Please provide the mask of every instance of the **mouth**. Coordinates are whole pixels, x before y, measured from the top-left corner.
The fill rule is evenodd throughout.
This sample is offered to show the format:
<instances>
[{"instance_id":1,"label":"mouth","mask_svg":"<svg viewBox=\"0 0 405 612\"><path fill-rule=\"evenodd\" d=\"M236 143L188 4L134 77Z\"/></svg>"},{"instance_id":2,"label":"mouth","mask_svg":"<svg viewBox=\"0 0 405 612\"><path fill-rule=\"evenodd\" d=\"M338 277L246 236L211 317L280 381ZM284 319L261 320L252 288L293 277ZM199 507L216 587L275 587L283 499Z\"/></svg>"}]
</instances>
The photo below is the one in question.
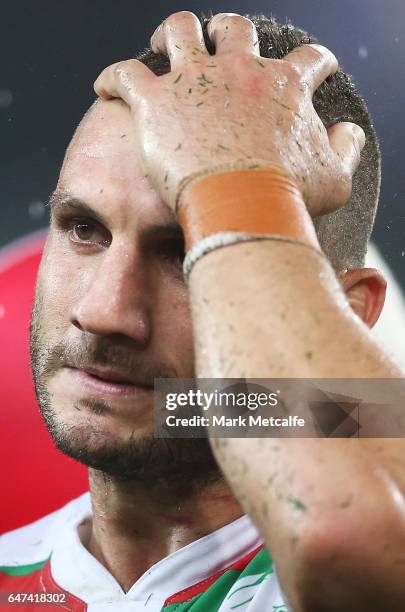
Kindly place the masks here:
<instances>
[{"instance_id":1,"label":"mouth","mask_svg":"<svg viewBox=\"0 0 405 612\"><path fill-rule=\"evenodd\" d=\"M154 390L153 385L144 384L130 379L116 370L97 368L78 368L70 366L65 366L65 370L72 376L76 383L80 385L82 389L88 391L94 396L102 397L111 396L143 396L152 394Z\"/></svg>"}]
</instances>

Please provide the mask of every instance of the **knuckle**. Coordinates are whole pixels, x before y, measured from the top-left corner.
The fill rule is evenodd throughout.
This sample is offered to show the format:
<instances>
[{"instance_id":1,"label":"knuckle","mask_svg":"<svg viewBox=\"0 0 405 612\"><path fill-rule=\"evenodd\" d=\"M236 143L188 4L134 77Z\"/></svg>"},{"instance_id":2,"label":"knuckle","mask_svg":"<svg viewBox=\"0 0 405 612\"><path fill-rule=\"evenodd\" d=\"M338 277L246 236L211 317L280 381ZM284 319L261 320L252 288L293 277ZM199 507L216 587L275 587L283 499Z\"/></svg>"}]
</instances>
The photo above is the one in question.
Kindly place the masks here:
<instances>
[{"instance_id":1,"label":"knuckle","mask_svg":"<svg viewBox=\"0 0 405 612\"><path fill-rule=\"evenodd\" d=\"M251 28L254 27L252 21L248 18L240 15L236 13L218 13L211 18L210 23L211 28L215 28L221 26L230 26L247 27Z\"/></svg>"},{"instance_id":2,"label":"knuckle","mask_svg":"<svg viewBox=\"0 0 405 612\"><path fill-rule=\"evenodd\" d=\"M236 14L230 14L230 19L231 23L239 24L243 26L248 27L250 28L254 26L251 20L247 17Z\"/></svg>"},{"instance_id":3,"label":"knuckle","mask_svg":"<svg viewBox=\"0 0 405 612\"><path fill-rule=\"evenodd\" d=\"M216 13L211 19L210 21L215 23L216 22L226 19L228 19L232 16L239 16L235 13L225 12L219 12L221 13Z\"/></svg>"},{"instance_id":4,"label":"knuckle","mask_svg":"<svg viewBox=\"0 0 405 612\"><path fill-rule=\"evenodd\" d=\"M302 44L291 51L288 55L288 57L294 65L294 58L299 58L300 69L305 73L305 64L309 67L314 64L317 65L329 64L331 66L335 66L336 70L338 67L338 61L335 55L328 49L322 45L314 44Z\"/></svg>"},{"instance_id":5,"label":"knuckle","mask_svg":"<svg viewBox=\"0 0 405 612\"><path fill-rule=\"evenodd\" d=\"M330 64L334 64L338 65L338 61L336 57L333 52L326 47L322 45L314 44L307 45L307 46L311 53L313 58L321 62L324 62Z\"/></svg>"},{"instance_id":6,"label":"knuckle","mask_svg":"<svg viewBox=\"0 0 405 612\"><path fill-rule=\"evenodd\" d=\"M122 74L123 70L125 70L125 61L120 61L115 64L113 68L114 74L115 76L120 77Z\"/></svg>"},{"instance_id":7,"label":"knuckle","mask_svg":"<svg viewBox=\"0 0 405 612\"><path fill-rule=\"evenodd\" d=\"M156 28L151 37L151 42L155 41L161 33L164 25L164 22L161 22L157 28Z\"/></svg>"},{"instance_id":8,"label":"knuckle","mask_svg":"<svg viewBox=\"0 0 405 612\"><path fill-rule=\"evenodd\" d=\"M127 83L129 74L133 66L133 60L125 60L118 62L114 65L113 69L114 75L117 79L123 83Z\"/></svg>"},{"instance_id":9,"label":"knuckle","mask_svg":"<svg viewBox=\"0 0 405 612\"><path fill-rule=\"evenodd\" d=\"M173 13L166 18L163 23L163 27L165 30L168 26L170 28L178 26L182 24L199 21L196 15L190 11L179 11L174 13Z\"/></svg>"},{"instance_id":10,"label":"knuckle","mask_svg":"<svg viewBox=\"0 0 405 612\"><path fill-rule=\"evenodd\" d=\"M250 28L254 25L253 24L250 19L247 18L243 16L236 14L228 14L228 16L226 19L227 24L228 24L233 27L246 28Z\"/></svg>"},{"instance_id":11,"label":"knuckle","mask_svg":"<svg viewBox=\"0 0 405 612\"><path fill-rule=\"evenodd\" d=\"M290 61L283 62L283 71L284 75L288 80L290 82L295 83L299 83L303 80L303 76L300 69L297 65Z\"/></svg>"},{"instance_id":12,"label":"knuckle","mask_svg":"<svg viewBox=\"0 0 405 612\"><path fill-rule=\"evenodd\" d=\"M319 58L331 53L325 46L317 44L312 43L310 44L305 45L306 50L307 49L308 53L311 53L314 57L318 57Z\"/></svg>"}]
</instances>

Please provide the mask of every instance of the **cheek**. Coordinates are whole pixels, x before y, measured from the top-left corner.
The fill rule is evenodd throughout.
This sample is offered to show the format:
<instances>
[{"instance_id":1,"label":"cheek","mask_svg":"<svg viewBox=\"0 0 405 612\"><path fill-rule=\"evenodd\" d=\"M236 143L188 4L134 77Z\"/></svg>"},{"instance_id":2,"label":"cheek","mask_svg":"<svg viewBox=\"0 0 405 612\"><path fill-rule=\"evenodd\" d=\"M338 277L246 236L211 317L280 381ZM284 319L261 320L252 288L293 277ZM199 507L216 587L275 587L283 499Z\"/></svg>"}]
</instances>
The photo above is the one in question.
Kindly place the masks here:
<instances>
[{"instance_id":1,"label":"cheek","mask_svg":"<svg viewBox=\"0 0 405 612\"><path fill-rule=\"evenodd\" d=\"M192 370L194 359L194 354L191 313L189 301L188 292L180 282L174 286L171 282L162 286L159 299L159 308L156 314L155 322L156 326L155 331L155 336L161 347L163 346L171 358L175 358L181 370L180 376L187 378L193 375Z\"/></svg>"},{"instance_id":2,"label":"cheek","mask_svg":"<svg viewBox=\"0 0 405 612\"><path fill-rule=\"evenodd\" d=\"M46 246L38 275L36 295L41 304L42 311L47 314L43 316L42 326L47 336L52 336L54 331L56 336L60 336L60 330L64 331L69 325L72 306L80 290L80 276L78 268L65 249L60 248L55 240L50 239Z\"/></svg>"}]
</instances>

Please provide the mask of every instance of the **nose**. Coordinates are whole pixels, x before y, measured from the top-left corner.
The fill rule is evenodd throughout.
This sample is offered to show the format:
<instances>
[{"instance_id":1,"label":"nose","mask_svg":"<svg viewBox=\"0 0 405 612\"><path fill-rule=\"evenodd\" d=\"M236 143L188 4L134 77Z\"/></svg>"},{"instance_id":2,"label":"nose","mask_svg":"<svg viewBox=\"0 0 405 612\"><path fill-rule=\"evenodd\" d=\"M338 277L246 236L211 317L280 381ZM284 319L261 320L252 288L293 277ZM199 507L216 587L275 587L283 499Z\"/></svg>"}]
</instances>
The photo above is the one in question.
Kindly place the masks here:
<instances>
[{"instance_id":1,"label":"nose","mask_svg":"<svg viewBox=\"0 0 405 612\"><path fill-rule=\"evenodd\" d=\"M100 260L89 270L83 272L80 295L72 307L71 318L72 324L82 331L101 336L117 334L131 338L141 348L146 347L150 341L152 330L151 314L149 306L147 270L139 255L126 249L114 248L112 244L109 249L100 256Z\"/></svg>"}]
</instances>

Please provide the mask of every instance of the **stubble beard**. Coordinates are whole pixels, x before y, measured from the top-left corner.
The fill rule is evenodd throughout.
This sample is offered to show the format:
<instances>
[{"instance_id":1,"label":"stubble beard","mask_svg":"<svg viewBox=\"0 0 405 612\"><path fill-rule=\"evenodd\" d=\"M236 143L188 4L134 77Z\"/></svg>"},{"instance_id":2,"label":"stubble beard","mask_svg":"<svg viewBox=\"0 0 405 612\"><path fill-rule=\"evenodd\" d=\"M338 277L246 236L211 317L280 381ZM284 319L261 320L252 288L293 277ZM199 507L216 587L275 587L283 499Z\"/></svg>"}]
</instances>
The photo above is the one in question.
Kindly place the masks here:
<instances>
[{"instance_id":1,"label":"stubble beard","mask_svg":"<svg viewBox=\"0 0 405 612\"><path fill-rule=\"evenodd\" d=\"M109 356L122 353L115 353L110 341L108 345L102 338L98 345L89 346L83 345L74 347L64 340L53 346L47 345L43 338L42 324L44 307L37 290L30 326L30 345L31 363L36 395L44 422L57 448L69 457L119 480L146 483L150 486L177 488L192 490L220 482L223 478L214 457L207 439L182 439L154 438L152 433L141 439L129 436L125 439L106 439L91 420L91 412L102 413L110 408L105 400L82 400L75 407L89 409L89 418L81 425L68 425L57 410L52 396L46 384L52 375L71 358L80 363L83 359L105 365L109 364Z\"/></svg>"}]
</instances>

